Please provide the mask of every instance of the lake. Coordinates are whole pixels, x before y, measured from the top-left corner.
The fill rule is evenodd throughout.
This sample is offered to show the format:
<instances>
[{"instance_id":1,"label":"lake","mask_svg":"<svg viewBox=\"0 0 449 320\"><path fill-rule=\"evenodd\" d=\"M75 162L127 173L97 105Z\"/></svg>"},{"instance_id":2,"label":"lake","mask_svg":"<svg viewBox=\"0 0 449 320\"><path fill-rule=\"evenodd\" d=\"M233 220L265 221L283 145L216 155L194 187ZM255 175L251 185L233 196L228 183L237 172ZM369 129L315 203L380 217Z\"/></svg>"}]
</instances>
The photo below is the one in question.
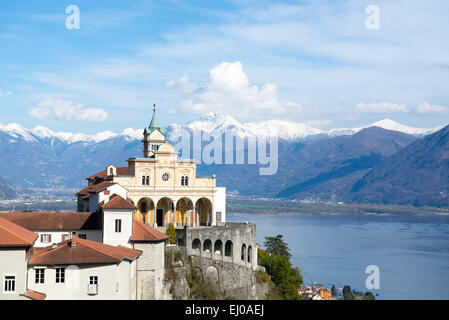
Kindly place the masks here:
<instances>
[{"instance_id":1,"label":"lake","mask_svg":"<svg viewBox=\"0 0 449 320\"><path fill-rule=\"evenodd\" d=\"M327 287L331 281L338 289L348 284L354 289L366 291L365 282L369 274L364 273L368 265L378 265L380 272L380 289L371 291L378 294L375 299L449 299L449 216L420 217L386 216L347 216L317 215L272 215L238 214L227 214L227 221L257 223L257 243L263 248L264 237L282 234L292 253L292 263L299 268L306 284L317 282Z\"/></svg>"}]
</instances>

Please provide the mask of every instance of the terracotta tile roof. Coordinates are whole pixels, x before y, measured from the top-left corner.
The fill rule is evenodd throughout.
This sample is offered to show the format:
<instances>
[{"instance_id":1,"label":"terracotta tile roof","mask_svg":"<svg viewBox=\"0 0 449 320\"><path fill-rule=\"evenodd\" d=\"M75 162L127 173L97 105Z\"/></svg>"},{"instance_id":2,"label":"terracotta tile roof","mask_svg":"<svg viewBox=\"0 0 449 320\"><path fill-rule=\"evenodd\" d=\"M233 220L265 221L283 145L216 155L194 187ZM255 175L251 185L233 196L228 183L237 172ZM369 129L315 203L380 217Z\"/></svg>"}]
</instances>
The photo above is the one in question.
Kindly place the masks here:
<instances>
[{"instance_id":1,"label":"terracotta tile roof","mask_svg":"<svg viewBox=\"0 0 449 320\"><path fill-rule=\"evenodd\" d=\"M119 195L115 194L114 194L109 198L109 202L105 203L104 202L100 203L100 206L104 209L132 209L136 210L138 208L130 202Z\"/></svg>"},{"instance_id":2,"label":"terracotta tile roof","mask_svg":"<svg viewBox=\"0 0 449 320\"><path fill-rule=\"evenodd\" d=\"M32 246L38 236L38 235L31 231L26 229L23 227L0 217L0 247L21 246Z\"/></svg>"},{"instance_id":3,"label":"terracotta tile roof","mask_svg":"<svg viewBox=\"0 0 449 320\"><path fill-rule=\"evenodd\" d=\"M37 231L42 230L98 230L102 229L102 219L101 214L88 212L12 212L8 213L0 213L0 218L3 218L29 230Z\"/></svg>"},{"instance_id":4,"label":"terracotta tile roof","mask_svg":"<svg viewBox=\"0 0 449 320\"><path fill-rule=\"evenodd\" d=\"M25 296L33 300L45 300L46 296L46 294L41 293L31 290L27 290L25 294Z\"/></svg>"},{"instance_id":5,"label":"terracotta tile roof","mask_svg":"<svg viewBox=\"0 0 449 320\"><path fill-rule=\"evenodd\" d=\"M106 170L100 172L90 176L85 179L91 179L95 178L106 179L107 177ZM116 167L116 172L118 176L123 175L127 175L129 174L128 169L128 167Z\"/></svg>"},{"instance_id":6,"label":"terracotta tile roof","mask_svg":"<svg viewBox=\"0 0 449 320\"><path fill-rule=\"evenodd\" d=\"M116 184L116 182L107 181L103 181L97 184L89 185L77 192L77 195L85 196L92 192L97 192L107 188L108 187L112 185Z\"/></svg>"},{"instance_id":7,"label":"terracotta tile roof","mask_svg":"<svg viewBox=\"0 0 449 320\"><path fill-rule=\"evenodd\" d=\"M73 239L67 240L58 244L58 245L48 247L43 250L36 251L34 255L29 260L28 265L47 265L90 264L96 264L100 263L107 264L115 264L125 260L125 259L134 260L142 254L142 251L132 249L122 246L113 246L97 242L84 239L76 238L76 247L71 247Z\"/></svg>"},{"instance_id":8,"label":"terracotta tile roof","mask_svg":"<svg viewBox=\"0 0 449 320\"><path fill-rule=\"evenodd\" d=\"M130 236L130 241L137 242L158 242L168 240L169 236L160 232L153 228L137 220L133 219L133 226L132 231L133 233L131 237Z\"/></svg>"}]
</instances>

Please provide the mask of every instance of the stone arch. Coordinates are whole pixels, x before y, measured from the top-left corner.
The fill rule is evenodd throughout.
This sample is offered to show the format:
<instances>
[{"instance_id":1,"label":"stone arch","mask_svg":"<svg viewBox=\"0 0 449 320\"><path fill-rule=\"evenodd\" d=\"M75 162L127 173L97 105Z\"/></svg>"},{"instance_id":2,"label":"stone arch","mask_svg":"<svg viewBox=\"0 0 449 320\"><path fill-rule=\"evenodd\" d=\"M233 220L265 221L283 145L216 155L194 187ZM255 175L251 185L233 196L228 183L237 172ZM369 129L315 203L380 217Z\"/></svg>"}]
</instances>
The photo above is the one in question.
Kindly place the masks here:
<instances>
[{"instance_id":1,"label":"stone arch","mask_svg":"<svg viewBox=\"0 0 449 320\"><path fill-rule=\"evenodd\" d=\"M248 246L247 261L248 263L252 263L252 246L250 245Z\"/></svg>"},{"instance_id":2,"label":"stone arch","mask_svg":"<svg viewBox=\"0 0 449 320\"><path fill-rule=\"evenodd\" d=\"M241 248L241 259L242 261L246 261L246 255L247 253L246 244L243 244Z\"/></svg>"},{"instance_id":3,"label":"stone arch","mask_svg":"<svg viewBox=\"0 0 449 320\"><path fill-rule=\"evenodd\" d=\"M206 252L212 252L212 243L210 239L206 239L203 244L203 251Z\"/></svg>"},{"instance_id":4,"label":"stone arch","mask_svg":"<svg viewBox=\"0 0 449 320\"><path fill-rule=\"evenodd\" d=\"M187 225L191 226L193 221L192 212L193 214L193 202L190 198L186 197L183 197L176 201L176 224L179 225L183 226Z\"/></svg>"},{"instance_id":5,"label":"stone arch","mask_svg":"<svg viewBox=\"0 0 449 320\"><path fill-rule=\"evenodd\" d=\"M193 250L197 250L200 251L201 249L201 243L200 239L196 238L192 241L192 248Z\"/></svg>"},{"instance_id":6,"label":"stone arch","mask_svg":"<svg viewBox=\"0 0 449 320\"><path fill-rule=\"evenodd\" d=\"M216 240L214 244L214 254L221 255L222 257L223 253L223 244L221 240Z\"/></svg>"},{"instance_id":7,"label":"stone arch","mask_svg":"<svg viewBox=\"0 0 449 320\"><path fill-rule=\"evenodd\" d=\"M233 255L233 242L231 240L227 240L229 241L226 241L225 246L225 250L224 250L226 258L227 257L231 257L232 259Z\"/></svg>"},{"instance_id":8,"label":"stone arch","mask_svg":"<svg viewBox=\"0 0 449 320\"><path fill-rule=\"evenodd\" d=\"M219 286L219 273L217 267L213 266L209 266L206 270L206 277L211 283L216 285Z\"/></svg>"},{"instance_id":9,"label":"stone arch","mask_svg":"<svg viewBox=\"0 0 449 320\"><path fill-rule=\"evenodd\" d=\"M204 225L211 226L213 223L213 208L212 201L205 197L201 197L203 198L198 199L195 204L195 210L199 217L199 223L200 225Z\"/></svg>"},{"instance_id":10,"label":"stone arch","mask_svg":"<svg viewBox=\"0 0 449 320\"><path fill-rule=\"evenodd\" d=\"M174 223L174 201L170 198L166 197L162 197L164 198L159 199L156 206L156 213L155 218L157 226L166 226L170 223Z\"/></svg>"},{"instance_id":11,"label":"stone arch","mask_svg":"<svg viewBox=\"0 0 449 320\"><path fill-rule=\"evenodd\" d=\"M142 222L146 224L153 224L154 222L153 215L154 217L154 203L152 199L148 198L142 198L138 200L137 205L137 210L134 217L137 220Z\"/></svg>"}]
</instances>

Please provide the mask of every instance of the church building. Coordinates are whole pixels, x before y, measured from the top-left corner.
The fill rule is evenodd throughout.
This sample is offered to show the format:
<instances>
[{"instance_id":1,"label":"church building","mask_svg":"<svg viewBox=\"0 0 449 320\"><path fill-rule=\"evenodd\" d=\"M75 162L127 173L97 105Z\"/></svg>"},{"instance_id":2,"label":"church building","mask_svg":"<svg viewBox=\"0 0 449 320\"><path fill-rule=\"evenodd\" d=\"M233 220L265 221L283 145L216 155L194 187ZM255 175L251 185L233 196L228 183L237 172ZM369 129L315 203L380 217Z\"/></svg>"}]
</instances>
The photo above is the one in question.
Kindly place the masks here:
<instances>
[{"instance_id":1,"label":"church building","mask_svg":"<svg viewBox=\"0 0 449 320\"><path fill-rule=\"evenodd\" d=\"M100 202L110 194L119 194L137 207L134 218L148 225L155 227L165 226L172 222L175 226L215 226L219 222L225 222L226 210L226 188L216 186L216 176L206 177L196 177L196 161L188 159L179 159L174 147L166 141L164 130L158 126L156 118L156 110L154 106L152 120L148 127L144 129L143 136L144 151L141 158L128 158L128 167L118 167L111 164L106 167L104 171L95 174L87 178L88 186L78 192L78 211L96 211Z\"/></svg>"}]
</instances>

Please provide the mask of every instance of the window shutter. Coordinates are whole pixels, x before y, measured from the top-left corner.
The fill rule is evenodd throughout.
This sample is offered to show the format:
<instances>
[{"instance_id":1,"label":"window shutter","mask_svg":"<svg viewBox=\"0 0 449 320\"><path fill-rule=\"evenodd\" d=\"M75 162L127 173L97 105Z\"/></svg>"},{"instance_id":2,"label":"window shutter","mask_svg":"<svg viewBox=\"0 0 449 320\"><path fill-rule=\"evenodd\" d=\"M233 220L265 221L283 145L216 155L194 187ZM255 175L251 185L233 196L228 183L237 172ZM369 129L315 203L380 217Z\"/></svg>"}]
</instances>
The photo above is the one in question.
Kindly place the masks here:
<instances>
[{"instance_id":1,"label":"window shutter","mask_svg":"<svg viewBox=\"0 0 449 320\"><path fill-rule=\"evenodd\" d=\"M40 239L41 242L43 242L43 234L41 234Z\"/></svg>"},{"instance_id":2,"label":"window shutter","mask_svg":"<svg viewBox=\"0 0 449 320\"><path fill-rule=\"evenodd\" d=\"M51 241L51 234L49 234L49 239L48 237L50 243Z\"/></svg>"}]
</instances>

